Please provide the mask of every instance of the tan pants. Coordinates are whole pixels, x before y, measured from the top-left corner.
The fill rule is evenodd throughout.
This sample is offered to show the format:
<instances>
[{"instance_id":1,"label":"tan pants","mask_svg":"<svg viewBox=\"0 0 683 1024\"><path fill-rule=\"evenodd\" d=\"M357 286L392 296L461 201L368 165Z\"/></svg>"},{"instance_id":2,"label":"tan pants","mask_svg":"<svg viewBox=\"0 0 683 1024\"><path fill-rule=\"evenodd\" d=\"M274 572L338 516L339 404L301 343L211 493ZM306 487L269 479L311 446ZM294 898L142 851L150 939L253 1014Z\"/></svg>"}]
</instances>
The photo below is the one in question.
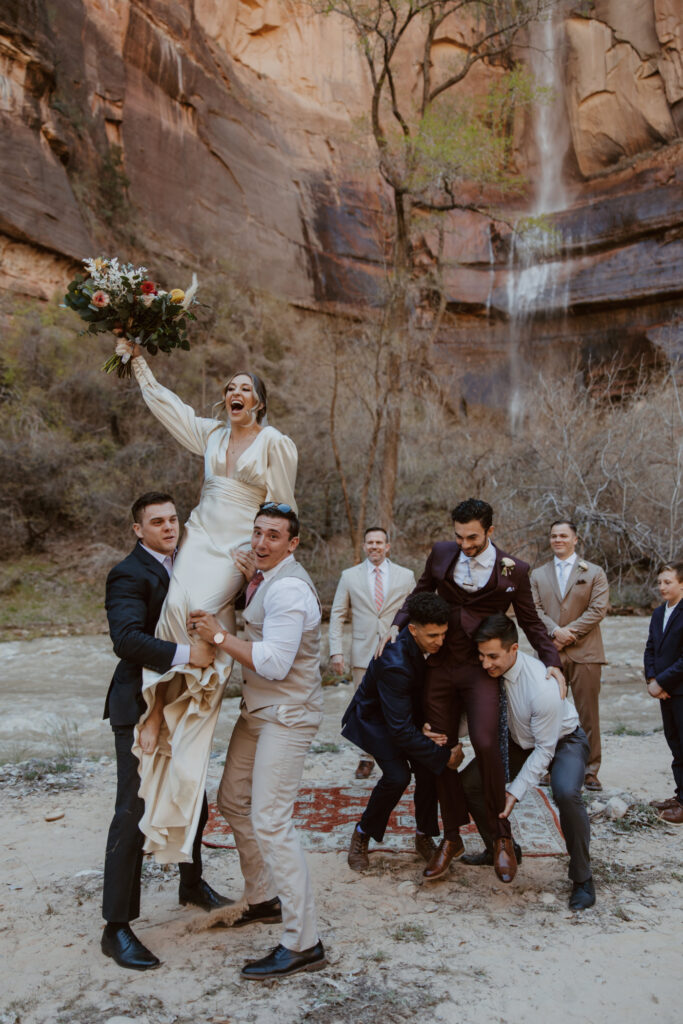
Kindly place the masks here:
<instances>
[{"instance_id":1,"label":"tan pants","mask_svg":"<svg viewBox=\"0 0 683 1024\"><path fill-rule=\"evenodd\" d=\"M601 665L594 663L576 663L562 657L564 673L579 716L580 723L588 739L590 750L588 763L586 767L586 774L598 774L601 764L601 743L599 709L599 697L601 685Z\"/></svg>"},{"instance_id":2,"label":"tan pants","mask_svg":"<svg viewBox=\"0 0 683 1024\"><path fill-rule=\"evenodd\" d=\"M362 680L367 669L367 667L352 667L352 678L354 693L358 688ZM364 751L362 753L362 760L374 761L374 756L371 754Z\"/></svg>"},{"instance_id":3,"label":"tan pants","mask_svg":"<svg viewBox=\"0 0 683 1024\"><path fill-rule=\"evenodd\" d=\"M279 897L282 905L283 927L282 945L291 950L301 951L309 948L319 941L312 885L305 858L292 820L294 804L299 788L306 754L322 719L322 712L303 705L293 706L278 705L250 712L243 706L232 734L217 798L218 807L232 828L244 878L246 899L251 905Z\"/></svg>"}]
</instances>

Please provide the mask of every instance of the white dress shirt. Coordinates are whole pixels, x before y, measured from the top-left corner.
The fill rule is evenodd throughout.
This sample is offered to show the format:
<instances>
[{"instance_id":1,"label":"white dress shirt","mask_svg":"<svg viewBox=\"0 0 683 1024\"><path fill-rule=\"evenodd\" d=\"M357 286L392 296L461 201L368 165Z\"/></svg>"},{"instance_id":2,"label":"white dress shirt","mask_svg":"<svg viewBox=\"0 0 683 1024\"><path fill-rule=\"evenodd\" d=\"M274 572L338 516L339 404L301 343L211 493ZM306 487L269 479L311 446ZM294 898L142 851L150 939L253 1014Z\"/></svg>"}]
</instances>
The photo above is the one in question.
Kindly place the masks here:
<instances>
[{"instance_id":1,"label":"white dress shirt","mask_svg":"<svg viewBox=\"0 0 683 1024\"><path fill-rule=\"evenodd\" d=\"M274 582L265 595L264 608L263 639L252 644L252 655L255 671L266 679L275 680L284 679L290 671L302 638L303 631L315 628L321 621L321 611L315 595L310 586L299 577L285 577ZM264 572L262 585L290 561L294 561L293 555L290 555L271 569Z\"/></svg>"},{"instance_id":2,"label":"white dress shirt","mask_svg":"<svg viewBox=\"0 0 683 1024\"><path fill-rule=\"evenodd\" d=\"M662 628L663 632L666 630L669 618L677 606L680 602L680 600L673 605L666 605L665 607L663 621L663 626Z\"/></svg>"},{"instance_id":3,"label":"white dress shirt","mask_svg":"<svg viewBox=\"0 0 683 1024\"><path fill-rule=\"evenodd\" d=\"M476 556L470 558L461 551L455 565L453 576L454 582L465 590L472 592L483 588L488 583L496 563L497 551L493 544L488 540L486 548Z\"/></svg>"},{"instance_id":4,"label":"white dress shirt","mask_svg":"<svg viewBox=\"0 0 683 1024\"><path fill-rule=\"evenodd\" d=\"M577 555L575 551L566 559L561 559L556 556L554 558L554 563L556 576L561 596L564 597L568 580L573 566L577 559Z\"/></svg>"},{"instance_id":5,"label":"white dress shirt","mask_svg":"<svg viewBox=\"0 0 683 1024\"><path fill-rule=\"evenodd\" d=\"M375 569L379 569L382 579L382 584L384 599L386 599L387 591L389 580L389 567L386 557L379 566L375 566L369 559L364 560L368 573L368 583L373 604L375 601L375 584L376 576Z\"/></svg>"},{"instance_id":6,"label":"white dress shirt","mask_svg":"<svg viewBox=\"0 0 683 1024\"><path fill-rule=\"evenodd\" d=\"M145 551L157 560L166 570L170 579L173 569L173 562L178 550L174 551L173 556L167 555L149 548L140 542ZM189 664L190 656L190 644L176 644L176 650L170 667Z\"/></svg>"},{"instance_id":7,"label":"white dress shirt","mask_svg":"<svg viewBox=\"0 0 683 1024\"><path fill-rule=\"evenodd\" d=\"M505 789L520 801L529 787L538 785L553 758L558 741L573 732L579 724L578 714L570 699L561 700L557 683L554 678L546 678L546 668L540 661L518 650L515 663L505 674L504 679L508 702L508 728L513 740L523 749L533 749L517 776Z\"/></svg>"}]
</instances>

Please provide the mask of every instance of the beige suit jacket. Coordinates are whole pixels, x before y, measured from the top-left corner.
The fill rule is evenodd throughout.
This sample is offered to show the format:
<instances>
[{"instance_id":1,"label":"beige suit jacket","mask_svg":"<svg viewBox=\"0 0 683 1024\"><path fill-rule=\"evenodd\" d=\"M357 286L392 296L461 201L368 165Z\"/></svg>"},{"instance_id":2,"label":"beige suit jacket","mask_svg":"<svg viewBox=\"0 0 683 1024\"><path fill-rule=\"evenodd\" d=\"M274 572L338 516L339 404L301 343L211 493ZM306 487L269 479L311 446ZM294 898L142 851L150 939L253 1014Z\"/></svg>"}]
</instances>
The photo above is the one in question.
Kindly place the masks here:
<instances>
[{"instance_id":1,"label":"beige suit jacket","mask_svg":"<svg viewBox=\"0 0 683 1024\"><path fill-rule=\"evenodd\" d=\"M375 653L380 639L388 633L395 615L416 584L415 577L412 571L387 560L389 575L384 601L379 614L370 591L366 561L342 572L331 609L329 633L330 657L342 654L343 623L351 616L352 632L351 666L366 668Z\"/></svg>"},{"instance_id":2,"label":"beige suit jacket","mask_svg":"<svg viewBox=\"0 0 683 1024\"><path fill-rule=\"evenodd\" d=\"M606 662L600 627L600 623L607 613L609 606L609 588L605 572L597 565L577 558L570 573L564 597L561 597L553 560L532 571L530 578L533 597L538 613L551 636L556 627L568 628L577 634L577 641L562 649L562 654L575 663L595 663L602 664ZM586 569L581 569L580 564L586 565Z\"/></svg>"}]
</instances>

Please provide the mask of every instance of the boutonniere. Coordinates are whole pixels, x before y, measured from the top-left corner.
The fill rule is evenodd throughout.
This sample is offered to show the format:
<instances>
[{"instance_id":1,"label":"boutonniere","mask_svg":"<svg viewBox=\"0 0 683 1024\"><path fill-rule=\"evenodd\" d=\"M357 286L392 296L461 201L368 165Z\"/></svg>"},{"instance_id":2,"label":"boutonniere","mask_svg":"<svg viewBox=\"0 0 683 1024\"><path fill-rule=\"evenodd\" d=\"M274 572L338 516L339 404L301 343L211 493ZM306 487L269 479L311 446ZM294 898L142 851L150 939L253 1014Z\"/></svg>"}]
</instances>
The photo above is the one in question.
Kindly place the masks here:
<instances>
[{"instance_id":1,"label":"boutonniere","mask_svg":"<svg viewBox=\"0 0 683 1024\"><path fill-rule=\"evenodd\" d=\"M582 560L578 562L578 566L579 570L583 571L587 571L588 569L588 564L584 561Z\"/></svg>"},{"instance_id":2,"label":"boutonniere","mask_svg":"<svg viewBox=\"0 0 683 1024\"><path fill-rule=\"evenodd\" d=\"M515 563L514 560L508 557L503 557L501 560L501 571L503 576L507 576L511 574L511 573L515 567Z\"/></svg>"}]
</instances>

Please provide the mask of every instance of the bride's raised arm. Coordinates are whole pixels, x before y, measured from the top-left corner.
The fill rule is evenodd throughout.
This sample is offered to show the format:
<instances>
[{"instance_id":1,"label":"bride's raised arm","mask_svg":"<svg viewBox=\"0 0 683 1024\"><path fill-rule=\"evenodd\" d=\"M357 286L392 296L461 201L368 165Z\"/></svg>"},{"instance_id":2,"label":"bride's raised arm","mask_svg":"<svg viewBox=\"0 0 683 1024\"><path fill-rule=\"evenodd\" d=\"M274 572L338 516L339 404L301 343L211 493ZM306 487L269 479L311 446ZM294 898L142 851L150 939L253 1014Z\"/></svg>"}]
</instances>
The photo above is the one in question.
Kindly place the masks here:
<instances>
[{"instance_id":1,"label":"bride's raised arm","mask_svg":"<svg viewBox=\"0 0 683 1024\"><path fill-rule=\"evenodd\" d=\"M199 417L190 406L186 404L173 392L159 383L154 376L148 364L142 356L136 356L132 361L133 371L140 387L143 399L154 415L167 429L178 442L193 453L204 455L209 434L221 425L219 420Z\"/></svg>"},{"instance_id":2,"label":"bride's raised arm","mask_svg":"<svg viewBox=\"0 0 683 1024\"><path fill-rule=\"evenodd\" d=\"M298 458L296 446L289 436L277 433L269 444L268 455L267 478L266 482L267 490L266 500L288 504L297 512L297 507L294 495Z\"/></svg>"}]
</instances>

